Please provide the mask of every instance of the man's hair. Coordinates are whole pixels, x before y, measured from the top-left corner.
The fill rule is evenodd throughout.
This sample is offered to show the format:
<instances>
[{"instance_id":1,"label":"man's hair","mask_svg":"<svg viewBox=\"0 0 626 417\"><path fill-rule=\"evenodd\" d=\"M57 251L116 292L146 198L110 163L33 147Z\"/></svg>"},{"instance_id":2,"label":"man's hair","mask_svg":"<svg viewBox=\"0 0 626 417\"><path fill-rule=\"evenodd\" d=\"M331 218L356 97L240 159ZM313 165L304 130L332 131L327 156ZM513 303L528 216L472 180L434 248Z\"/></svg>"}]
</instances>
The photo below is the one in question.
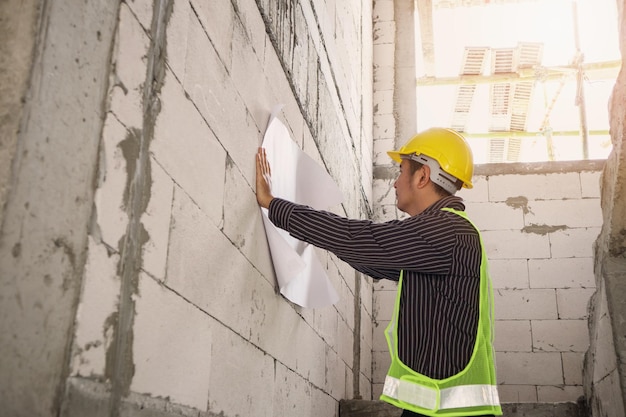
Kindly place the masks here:
<instances>
[{"instance_id":1,"label":"man's hair","mask_svg":"<svg viewBox=\"0 0 626 417\"><path fill-rule=\"evenodd\" d=\"M424 164L423 164L411 159L406 159L409 161L410 171L411 177L419 170L421 169ZM443 187L436 183L431 181L435 188L436 193L440 196L443 197L451 196L452 194L445 190Z\"/></svg>"}]
</instances>

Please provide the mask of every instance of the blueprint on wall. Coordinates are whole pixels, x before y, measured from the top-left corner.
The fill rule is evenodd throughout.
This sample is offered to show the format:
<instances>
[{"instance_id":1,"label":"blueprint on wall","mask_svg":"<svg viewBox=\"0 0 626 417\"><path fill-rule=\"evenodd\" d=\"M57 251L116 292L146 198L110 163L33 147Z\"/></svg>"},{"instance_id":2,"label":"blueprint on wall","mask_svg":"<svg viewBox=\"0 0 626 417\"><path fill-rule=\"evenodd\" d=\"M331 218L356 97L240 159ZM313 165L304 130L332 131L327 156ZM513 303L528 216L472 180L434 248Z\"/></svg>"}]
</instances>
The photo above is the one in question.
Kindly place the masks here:
<instances>
[{"instance_id":1,"label":"blueprint on wall","mask_svg":"<svg viewBox=\"0 0 626 417\"><path fill-rule=\"evenodd\" d=\"M341 203L343 196L337 185L324 169L300 149L292 139L287 128L276 116L281 107L276 107L272 113L264 136L262 145L265 149L271 169L272 194L277 197L320 210L324 210ZM285 231L274 226L269 219L267 209L262 208L264 225L281 294L291 301L303 307L317 308L335 304L339 298L315 252L313 246L292 237Z\"/></svg>"}]
</instances>

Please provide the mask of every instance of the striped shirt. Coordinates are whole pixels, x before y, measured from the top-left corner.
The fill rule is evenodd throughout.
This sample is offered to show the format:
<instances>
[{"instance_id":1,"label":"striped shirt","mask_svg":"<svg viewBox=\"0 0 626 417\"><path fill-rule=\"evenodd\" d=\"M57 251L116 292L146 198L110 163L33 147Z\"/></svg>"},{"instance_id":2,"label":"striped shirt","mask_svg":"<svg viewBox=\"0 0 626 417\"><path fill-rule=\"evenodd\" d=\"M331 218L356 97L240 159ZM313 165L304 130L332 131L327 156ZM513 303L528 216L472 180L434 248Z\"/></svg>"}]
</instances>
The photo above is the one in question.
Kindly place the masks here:
<instances>
[{"instance_id":1,"label":"striped shirt","mask_svg":"<svg viewBox=\"0 0 626 417\"><path fill-rule=\"evenodd\" d=\"M453 213L440 209L447 207L462 211L465 207L460 197L450 196L441 199L419 214L410 218L380 223L364 220L349 219L277 198L273 199L269 207L269 218L278 227L286 230L295 238L332 252L355 269L376 279L399 280L400 272L404 271L398 323L398 354L401 361L415 371L435 379L443 379L458 373L469 363L475 342L478 320L481 251L479 233L467 220Z\"/></svg>"}]
</instances>

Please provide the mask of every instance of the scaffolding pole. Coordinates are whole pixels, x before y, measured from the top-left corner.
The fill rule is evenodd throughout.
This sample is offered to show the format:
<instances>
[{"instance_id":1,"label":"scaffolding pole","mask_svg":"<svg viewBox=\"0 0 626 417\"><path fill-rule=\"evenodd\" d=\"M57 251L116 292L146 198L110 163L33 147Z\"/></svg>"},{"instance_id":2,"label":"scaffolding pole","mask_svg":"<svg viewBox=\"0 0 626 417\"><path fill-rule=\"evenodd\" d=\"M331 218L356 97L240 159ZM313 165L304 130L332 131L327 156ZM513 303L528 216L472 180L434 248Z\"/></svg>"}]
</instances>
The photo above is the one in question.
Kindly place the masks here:
<instances>
[{"instance_id":1,"label":"scaffolding pole","mask_svg":"<svg viewBox=\"0 0 626 417\"><path fill-rule=\"evenodd\" d=\"M584 79L585 75L583 67L584 56L580 48L578 17L577 1L575 0L572 3L572 8L574 32L574 36L576 51L577 75L577 91L575 104L579 107L580 129L582 144L583 160L589 159L588 130L586 111L586 104L584 86Z\"/></svg>"}]
</instances>

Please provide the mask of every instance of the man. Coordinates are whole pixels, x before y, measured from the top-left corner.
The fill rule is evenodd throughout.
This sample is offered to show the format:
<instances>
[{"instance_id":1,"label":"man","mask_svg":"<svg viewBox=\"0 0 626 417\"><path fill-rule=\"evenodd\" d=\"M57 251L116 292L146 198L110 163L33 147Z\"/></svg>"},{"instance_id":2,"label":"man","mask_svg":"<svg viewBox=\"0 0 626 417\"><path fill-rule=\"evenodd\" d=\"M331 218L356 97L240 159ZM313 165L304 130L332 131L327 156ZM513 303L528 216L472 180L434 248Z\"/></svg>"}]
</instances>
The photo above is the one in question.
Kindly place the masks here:
<instances>
[{"instance_id":1,"label":"man","mask_svg":"<svg viewBox=\"0 0 626 417\"><path fill-rule=\"evenodd\" d=\"M398 208L409 215L408 219L377 223L366 220L349 219L276 198L271 194L269 178L271 171L262 147L257 155L256 195L258 203L269 210L269 218L278 227L285 229L296 238L332 252L356 269L374 278L398 280L398 291L394 315L386 332L392 362L385 383L381 399L403 409L403 416L468 416L501 415L496 385L493 346L493 295L487 271L487 260L479 232L465 215L462 199L454 195L461 187L472 188L473 160L471 150L461 135L449 129L433 128L416 135L398 150L388 152L391 158L400 163L400 173L394 184Z\"/></svg>"}]
</instances>

